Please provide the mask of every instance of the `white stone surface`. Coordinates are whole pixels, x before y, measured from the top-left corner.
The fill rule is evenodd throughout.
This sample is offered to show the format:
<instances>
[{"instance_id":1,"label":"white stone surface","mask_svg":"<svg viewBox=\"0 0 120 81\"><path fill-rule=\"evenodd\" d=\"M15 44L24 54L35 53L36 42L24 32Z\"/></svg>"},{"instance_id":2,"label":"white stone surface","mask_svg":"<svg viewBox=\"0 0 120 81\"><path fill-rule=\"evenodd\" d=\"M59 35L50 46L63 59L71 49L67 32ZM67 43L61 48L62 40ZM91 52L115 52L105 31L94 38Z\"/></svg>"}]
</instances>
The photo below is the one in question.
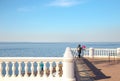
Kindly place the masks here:
<instances>
[{"instance_id":1,"label":"white stone surface","mask_svg":"<svg viewBox=\"0 0 120 81\"><path fill-rule=\"evenodd\" d=\"M74 59L73 61L74 58L72 54L71 49L68 47L67 47L65 53L64 54L64 58L63 67L64 65L63 70L64 70L63 73L63 77L65 80L66 81L76 81L74 75Z\"/></svg>"}]
</instances>

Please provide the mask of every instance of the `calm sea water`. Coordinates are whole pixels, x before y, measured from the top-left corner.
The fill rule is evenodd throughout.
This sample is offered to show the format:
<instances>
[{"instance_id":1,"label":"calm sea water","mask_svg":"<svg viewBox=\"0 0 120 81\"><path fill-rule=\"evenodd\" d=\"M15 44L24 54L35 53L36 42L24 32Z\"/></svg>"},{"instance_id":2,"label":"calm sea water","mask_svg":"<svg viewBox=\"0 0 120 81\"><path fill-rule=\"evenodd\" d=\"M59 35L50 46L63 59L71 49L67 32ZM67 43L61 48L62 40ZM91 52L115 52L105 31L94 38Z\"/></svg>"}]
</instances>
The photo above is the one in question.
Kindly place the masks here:
<instances>
[{"instance_id":1,"label":"calm sea water","mask_svg":"<svg viewBox=\"0 0 120 81\"><path fill-rule=\"evenodd\" d=\"M76 43L0 43L0 57L17 57L15 56L20 57L54 57L52 56L57 57L62 57L65 51L66 46L67 47L76 48L79 43L75 42ZM116 48L120 47L120 42L83 42L79 44L84 45L88 48L90 47L97 48Z\"/></svg>"}]
</instances>

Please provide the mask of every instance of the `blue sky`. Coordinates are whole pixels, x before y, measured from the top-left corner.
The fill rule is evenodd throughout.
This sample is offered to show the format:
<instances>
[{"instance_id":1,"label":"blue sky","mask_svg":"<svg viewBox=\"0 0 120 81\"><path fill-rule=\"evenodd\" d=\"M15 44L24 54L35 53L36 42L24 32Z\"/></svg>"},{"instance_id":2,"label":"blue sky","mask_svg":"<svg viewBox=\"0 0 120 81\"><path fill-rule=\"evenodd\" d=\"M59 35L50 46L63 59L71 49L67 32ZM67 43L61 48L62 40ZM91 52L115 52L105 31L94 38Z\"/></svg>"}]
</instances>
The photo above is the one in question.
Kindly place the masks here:
<instances>
[{"instance_id":1,"label":"blue sky","mask_svg":"<svg viewBox=\"0 0 120 81\"><path fill-rule=\"evenodd\" d=\"M120 42L120 0L0 0L0 42Z\"/></svg>"}]
</instances>

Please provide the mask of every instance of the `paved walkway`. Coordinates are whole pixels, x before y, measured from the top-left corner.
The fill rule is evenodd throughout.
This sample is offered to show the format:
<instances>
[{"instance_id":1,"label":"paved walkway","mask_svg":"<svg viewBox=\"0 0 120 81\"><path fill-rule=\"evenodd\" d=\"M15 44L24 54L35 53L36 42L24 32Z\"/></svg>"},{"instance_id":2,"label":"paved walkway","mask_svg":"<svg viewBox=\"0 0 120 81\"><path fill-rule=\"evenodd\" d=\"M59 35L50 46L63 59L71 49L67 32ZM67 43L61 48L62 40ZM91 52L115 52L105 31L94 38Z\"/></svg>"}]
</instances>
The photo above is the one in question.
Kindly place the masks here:
<instances>
[{"instance_id":1,"label":"paved walkway","mask_svg":"<svg viewBox=\"0 0 120 81\"><path fill-rule=\"evenodd\" d=\"M90 76L94 76L94 74L92 72L83 60L83 58L78 58L76 59L75 60L75 73L76 81L96 81Z\"/></svg>"}]
</instances>

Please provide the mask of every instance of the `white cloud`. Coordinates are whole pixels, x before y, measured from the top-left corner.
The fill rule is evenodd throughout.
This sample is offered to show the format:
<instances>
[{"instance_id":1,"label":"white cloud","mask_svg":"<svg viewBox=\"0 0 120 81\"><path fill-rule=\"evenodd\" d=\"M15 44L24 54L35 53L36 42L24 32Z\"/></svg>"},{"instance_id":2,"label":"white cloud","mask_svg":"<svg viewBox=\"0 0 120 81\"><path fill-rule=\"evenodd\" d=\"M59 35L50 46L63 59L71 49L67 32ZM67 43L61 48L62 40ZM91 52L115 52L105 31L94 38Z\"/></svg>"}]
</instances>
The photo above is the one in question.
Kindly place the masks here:
<instances>
[{"instance_id":1,"label":"white cloud","mask_svg":"<svg viewBox=\"0 0 120 81\"><path fill-rule=\"evenodd\" d=\"M67 7L77 5L81 3L81 0L54 0L47 5L49 6L54 6Z\"/></svg>"}]
</instances>

